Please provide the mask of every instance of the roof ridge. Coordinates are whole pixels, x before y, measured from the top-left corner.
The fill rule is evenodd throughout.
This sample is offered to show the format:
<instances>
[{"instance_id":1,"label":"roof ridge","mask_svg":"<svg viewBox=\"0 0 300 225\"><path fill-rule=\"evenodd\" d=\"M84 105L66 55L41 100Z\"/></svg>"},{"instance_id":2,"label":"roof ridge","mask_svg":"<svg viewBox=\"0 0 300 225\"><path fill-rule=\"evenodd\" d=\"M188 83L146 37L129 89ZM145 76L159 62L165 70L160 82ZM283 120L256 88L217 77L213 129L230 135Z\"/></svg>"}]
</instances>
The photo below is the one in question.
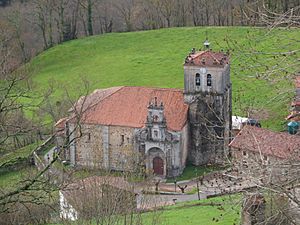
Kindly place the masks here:
<instances>
[{"instance_id":1,"label":"roof ridge","mask_svg":"<svg viewBox=\"0 0 300 225\"><path fill-rule=\"evenodd\" d=\"M99 100L95 103L88 107L88 109L86 111L93 107L97 105L104 100L109 97L118 92L126 86L115 86L117 87L113 87L102 89L97 89L99 90L103 90L107 89L105 90L109 89L116 88L118 89L116 90L111 93L107 95L103 98Z\"/></svg>"},{"instance_id":2,"label":"roof ridge","mask_svg":"<svg viewBox=\"0 0 300 225\"><path fill-rule=\"evenodd\" d=\"M177 88L160 87L155 87L139 86L125 86L127 85L123 86L123 87L134 88L140 88L153 89L166 91L170 90L183 91L183 89Z\"/></svg>"},{"instance_id":3,"label":"roof ridge","mask_svg":"<svg viewBox=\"0 0 300 225\"><path fill-rule=\"evenodd\" d=\"M207 51L213 59L217 61L219 63L221 62L209 51Z\"/></svg>"},{"instance_id":4,"label":"roof ridge","mask_svg":"<svg viewBox=\"0 0 300 225\"><path fill-rule=\"evenodd\" d=\"M203 50L205 51L202 50L197 52L196 53L191 55L191 57L195 59L196 58L202 55L208 51L209 50Z\"/></svg>"}]
</instances>

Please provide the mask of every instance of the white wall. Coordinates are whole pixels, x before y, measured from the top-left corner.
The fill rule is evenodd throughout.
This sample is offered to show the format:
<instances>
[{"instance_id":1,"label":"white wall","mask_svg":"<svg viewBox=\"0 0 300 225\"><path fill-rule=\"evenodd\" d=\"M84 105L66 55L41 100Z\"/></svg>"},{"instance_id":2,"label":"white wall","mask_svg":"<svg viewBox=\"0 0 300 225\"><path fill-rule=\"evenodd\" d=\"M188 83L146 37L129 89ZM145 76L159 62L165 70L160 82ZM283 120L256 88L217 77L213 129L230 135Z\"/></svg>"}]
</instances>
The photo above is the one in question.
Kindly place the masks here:
<instances>
[{"instance_id":1,"label":"white wall","mask_svg":"<svg viewBox=\"0 0 300 225\"><path fill-rule=\"evenodd\" d=\"M68 204L68 203L65 197L61 191L59 191L59 195L60 211L60 218L68 220L74 221L78 219L78 214L76 210L71 206L73 205Z\"/></svg>"}]
</instances>

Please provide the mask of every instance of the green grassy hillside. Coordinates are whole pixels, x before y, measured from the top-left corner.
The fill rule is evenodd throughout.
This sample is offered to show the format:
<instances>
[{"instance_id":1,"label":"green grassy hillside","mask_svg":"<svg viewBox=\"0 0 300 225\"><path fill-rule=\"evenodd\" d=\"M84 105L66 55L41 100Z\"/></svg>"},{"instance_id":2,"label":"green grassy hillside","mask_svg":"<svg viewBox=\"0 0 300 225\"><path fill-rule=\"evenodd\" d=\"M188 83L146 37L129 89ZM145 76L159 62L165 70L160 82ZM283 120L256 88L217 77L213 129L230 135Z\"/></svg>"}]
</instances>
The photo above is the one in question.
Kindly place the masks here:
<instances>
[{"instance_id":1,"label":"green grassy hillside","mask_svg":"<svg viewBox=\"0 0 300 225\"><path fill-rule=\"evenodd\" d=\"M89 81L90 91L97 88L125 85L136 86L171 87L183 88L183 60L192 47L201 48L207 32L213 50L230 49L231 54L233 93L233 103L234 113L245 116L250 107L254 117L262 118L264 126L282 130L283 119L287 113L289 103L293 94L293 86L290 79L282 76L298 68L289 67L282 70L278 67L287 65L295 59L296 55L291 56L271 55L265 53L275 52L279 51L283 52L299 48L299 41L297 46L290 44L292 40L297 40L298 30L274 30L268 34L266 29L259 28L227 27L208 28L178 28L139 32L107 34L68 42L48 50L33 59L30 65L33 75L32 79L35 84L35 90L44 93L51 85L55 90L53 101L57 101L63 97L65 87L69 90L74 99L79 93L80 86L83 86L83 80ZM273 72L266 74L261 74L266 70L271 68Z\"/></svg>"}]
</instances>

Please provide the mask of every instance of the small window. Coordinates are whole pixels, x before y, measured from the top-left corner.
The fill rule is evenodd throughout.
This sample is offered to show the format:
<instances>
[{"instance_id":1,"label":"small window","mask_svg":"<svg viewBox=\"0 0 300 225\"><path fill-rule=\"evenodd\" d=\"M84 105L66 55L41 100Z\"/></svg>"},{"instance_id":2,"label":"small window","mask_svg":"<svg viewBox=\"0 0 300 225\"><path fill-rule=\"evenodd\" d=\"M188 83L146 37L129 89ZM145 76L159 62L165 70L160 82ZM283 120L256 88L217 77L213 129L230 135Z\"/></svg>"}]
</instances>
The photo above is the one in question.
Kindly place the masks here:
<instances>
[{"instance_id":1,"label":"small window","mask_svg":"<svg viewBox=\"0 0 300 225\"><path fill-rule=\"evenodd\" d=\"M207 74L207 86L212 86L212 75L211 74Z\"/></svg>"},{"instance_id":2,"label":"small window","mask_svg":"<svg viewBox=\"0 0 300 225\"><path fill-rule=\"evenodd\" d=\"M157 138L158 136L158 131L155 130L154 133L154 137Z\"/></svg>"},{"instance_id":3,"label":"small window","mask_svg":"<svg viewBox=\"0 0 300 225\"><path fill-rule=\"evenodd\" d=\"M195 82L196 86L200 86L201 84L200 75L201 74L197 73L195 78Z\"/></svg>"},{"instance_id":4,"label":"small window","mask_svg":"<svg viewBox=\"0 0 300 225\"><path fill-rule=\"evenodd\" d=\"M244 168L248 168L248 162L245 160L242 161L242 165Z\"/></svg>"},{"instance_id":5,"label":"small window","mask_svg":"<svg viewBox=\"0 0 300 225\"><path fill-rule=\"evenodd\" d=\"M247 152L245 151L243 151L243 156L247 157Z\"/></svg>"},{"instance_id":6,"label":"small window","mask_svg":"<svg viewBox=\"0 0 300 225\"><path fill-rule=\"evenodd\" d=\"M287 176L289 172L287 169L284 169L282 173L282 175Z\"/></svg>"},{"instance_id":7,"label":"small window","mask_svg":"<svg viewBox=\"0 0 300 225\"><path fill-rule=\"evenodd\" d=\"M91 139L91 134L89 132L87 135L87 141L89 142Z\"/></svg>"},{"instance_id":8,"label":"small window","mask_svg":"<svg viewBox=\"0 0 300 225\"><path fill-rule=\"evenodd\" d=\"M265 154L264 157L263 157L266 162L268 159L268 158Z\"/></svg>"},{"instance_id":9,"label":"small window","mask_svg":"<svg viewBox=\"0 0 300 225\"><path fill-rule=\"evenodd\" d=\"M124 135L121 135L121 144L119 145L123 145L124 143L125 138Z\"/></svg>"}]
</instances>

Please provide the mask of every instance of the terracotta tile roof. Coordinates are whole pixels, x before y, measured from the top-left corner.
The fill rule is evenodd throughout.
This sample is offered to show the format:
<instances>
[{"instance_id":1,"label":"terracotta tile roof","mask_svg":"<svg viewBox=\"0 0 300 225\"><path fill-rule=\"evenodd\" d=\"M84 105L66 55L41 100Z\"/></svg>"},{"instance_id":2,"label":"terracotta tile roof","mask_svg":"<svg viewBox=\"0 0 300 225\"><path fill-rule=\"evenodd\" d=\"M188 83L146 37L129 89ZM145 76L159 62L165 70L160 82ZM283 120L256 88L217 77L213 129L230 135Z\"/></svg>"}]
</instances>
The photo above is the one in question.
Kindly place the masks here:
<instances>
[{"instance_id":1,"label":"terracotta tile roof","mask_svg":"<svg viewBox=\"0 0 300 225\"><path fill-rule=\"evenodd\" d=\"M285 118L287 120L299 121L300 119L300 113L298 112L290 112L292 113Z\"/></svg>"},{"instance_id":2,"label":"terracotta tile roof","mask_svg":"<svg viewBox=\"0 0 300 225\"><path fill-rule=\"evenodd\" d=\"M207 50L208 51L204 51L196 52L187 56L185 61L185 65L194 66L210 66L223 67L227 64L229 63L229 57L226 53L220 52L214 52Z\"/></svg>"},{"instance_id":3,"label":"terracotta tile roof","mask_svg":"<svg viewBox=\"0 0 300 225\"><path fill-rule=\"evenodd\" d=\"M65 128L65 124L68 119L68 117L64 117L66 118L63 118L59 120L55 123L54 127L58 129L64 129Z\"/></svg>"},{"instance_id":4,"label":"terracotta tile roof","mask_svg":"<svg viewBox=\"0 0 300 225\"><path fill-rule=\"evenodd\" d=\"M229 145L229 147L242 149L257 152L261 152L261 154L266 155L273 156L284 159L291 157L292 154L300 149L300 136L296 135L291 135L287 133L278 132L274 132L266 129L260 128L253 126L245 126L234 139Z\"/></svg>"},{"instance_id":5,"label":"terracotta tile roof","mask_svg":"<svg viewBox=\"0 0 300 225\"><path fill-rule=\"evenodd\" d=\"M295 79L295 86L296 88L300 88L300 75L297 75Z\"/></svg>"},{"instance_id":6,"label":"terracotta tile roof","mask_svg":"<svg viewBox=\"0 0 300 225\"><path fill-rule=\"evenodd\" d=\"M294 106L300 106L300 101L293 101L291 105Z\"/></svg>"},{"instance_id":7,"label":"terracotta tile roof","mask_svg":"<svg viewBox=\"0 0 300 225\"><path fill-rule=\"evenodd\" d=\"M164 112L166 119L168 130L178 131L182 130L187 120L188 105L184 103L183 93L182 90L176 89L172 89L140 87L120 87L109 95L107 95L100 100L96 98L98 102L84 112L82 119L82 123L93 124L112 125L139 128L144 127L148 111L148 105L156 96L159 103L162 101L164 105Z\"/></svg>"},{"instance_id":8,"label":"terracotta tile roof","mask_svg":"<svg viewBox=\"0 0 300 225\"><path fill-rule=\"evenodd\" d=\"M94 92L86 96L81 96L79 99L69 111L70 112L74 112L75 110L84 112L85 111L90 107L96 104L100 101L122 88L122 86L120 87L113 87L105 89L97 89L93 91Z\"/></svg>"}]
</instances>

